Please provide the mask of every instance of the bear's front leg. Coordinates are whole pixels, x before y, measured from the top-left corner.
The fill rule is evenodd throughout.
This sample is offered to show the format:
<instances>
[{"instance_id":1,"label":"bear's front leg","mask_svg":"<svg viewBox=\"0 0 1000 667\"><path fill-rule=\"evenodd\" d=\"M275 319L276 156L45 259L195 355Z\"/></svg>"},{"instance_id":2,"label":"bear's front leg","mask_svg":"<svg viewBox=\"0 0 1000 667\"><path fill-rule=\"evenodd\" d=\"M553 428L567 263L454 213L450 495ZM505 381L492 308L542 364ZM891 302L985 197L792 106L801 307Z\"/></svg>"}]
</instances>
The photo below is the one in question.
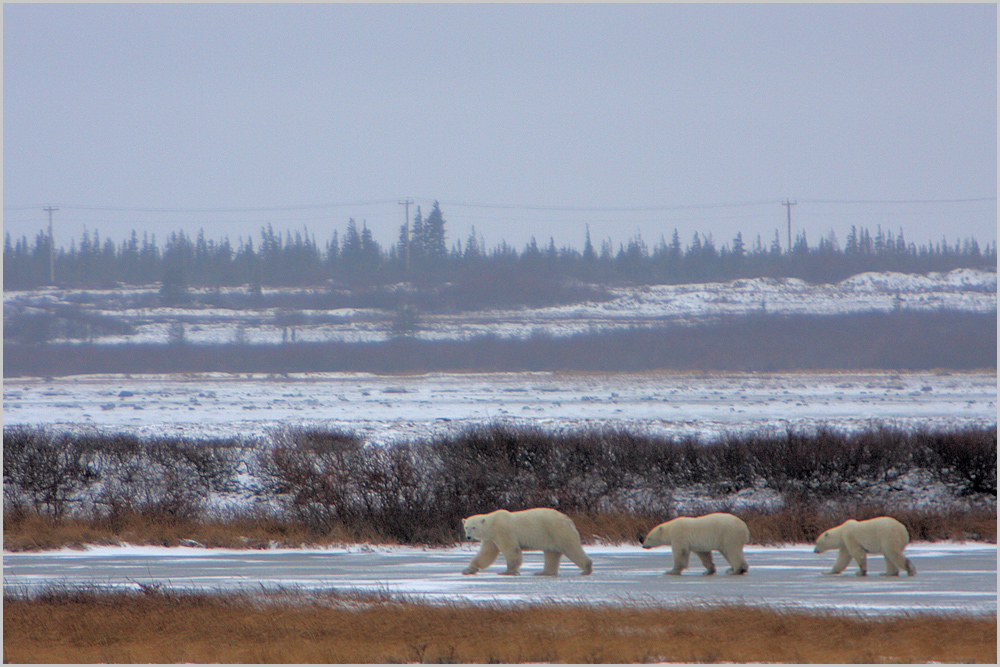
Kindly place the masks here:
<instances>
[{"instance_id":1,"label":"bear's front leg","mask_svg":"<svg viewBox=\"0 0 1000 667\"><path fill-rule=\"evenodd\" d=\"M831 570L824 574L834 575L841 574L848 565L851 559L851 555L845 547L841 547L838 553L838 557Z\"/></svg>"},{"instance_id":2,"label":"bear's front leg","mask_svg":"<svg viewBox=\"0 0 1000 667\"><path fill-rule=\"evenodd\" d=\"M688 565L690 550L677 546L673 546L672 549L674 563L672 569L666 572L666 574L673 575L680 575Z\"/></svg>"},{"instance_id":3,"label":"bear's front leg","mask_svg":"<svg viewBox=\"0 0 1000 667\"><path fill-rule=\"evenodd\" d=\"M515 576L519 575L519 571L523 561L522 551L519 546L503 548L503 552L507 565L507 570L501 574L511 576Z\"/></svg>"},{"instance_id":4,"label":"bear's front leg","mask_svg":"<svg viewBox=\"0 0 1000 667\"><path fill-rule=\"evenodd\" d=\"M856 575L862 577L867 576L867 558L866 551L852 536L847 536L844 541L845 547L849 553L857 562L859 569Z\"/></svg>"},{"instance_id":5,"label":"bear's front leg","mask_svg":"<svg viewBox=\"0 0 1000 667\"><path fill-rule=\"evenodd\" d=\"M479 551L466 568L461 573L465 575L471 575L475 574L479 571L488 567L495 561L500 552L496 544L491 541L484 541Z\"/></svg>"}]
</instances>

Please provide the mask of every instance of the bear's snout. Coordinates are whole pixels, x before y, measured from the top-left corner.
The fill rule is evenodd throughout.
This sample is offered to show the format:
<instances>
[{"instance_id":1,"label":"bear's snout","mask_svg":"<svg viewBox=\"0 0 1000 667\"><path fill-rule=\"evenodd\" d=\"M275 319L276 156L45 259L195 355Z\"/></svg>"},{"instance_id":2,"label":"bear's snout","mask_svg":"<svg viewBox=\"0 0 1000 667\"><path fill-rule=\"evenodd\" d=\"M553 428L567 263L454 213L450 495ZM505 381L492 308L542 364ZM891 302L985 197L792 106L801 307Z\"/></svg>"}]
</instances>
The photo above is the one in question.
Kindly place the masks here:
<instances>
[{"instance_id":1,"label":"bear's snout","mask_svg":"<svg viewBox=\"0 0 1000 667\"><path fill-rule=\"evenodd\" d=\"M652 548L652 547L644 543L642 545L643 550L644 549L648 549Z\"/></svg>"}]
</instances>

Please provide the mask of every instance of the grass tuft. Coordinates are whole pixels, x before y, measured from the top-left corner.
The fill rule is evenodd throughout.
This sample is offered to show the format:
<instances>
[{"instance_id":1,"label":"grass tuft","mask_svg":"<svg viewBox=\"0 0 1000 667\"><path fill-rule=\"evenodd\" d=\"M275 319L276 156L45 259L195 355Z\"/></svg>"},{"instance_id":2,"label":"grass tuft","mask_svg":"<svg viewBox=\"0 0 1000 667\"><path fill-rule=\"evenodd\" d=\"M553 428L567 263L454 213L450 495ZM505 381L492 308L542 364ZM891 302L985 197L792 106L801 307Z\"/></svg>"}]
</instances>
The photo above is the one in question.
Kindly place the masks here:
<instances>
[{"instance_id":1,"label":"grass tuft","mask_svg":"<svg viewBox=\"0 0 1000 667\"><path fill-rule=\"evenodd\" d=\"M452 663L591 662L631 663L642 662L972 662L995 665L997 654L997 618L913 614L882 618L733 606L672 608L644 605L626 608L555 603L510 605L436 605L397 599L338 594L212 595L203 593L58 591L36 597L4 594L4 662L206 662L225 663L272 662L297 663L444 662Z\"/></svg>"}]
</instances>

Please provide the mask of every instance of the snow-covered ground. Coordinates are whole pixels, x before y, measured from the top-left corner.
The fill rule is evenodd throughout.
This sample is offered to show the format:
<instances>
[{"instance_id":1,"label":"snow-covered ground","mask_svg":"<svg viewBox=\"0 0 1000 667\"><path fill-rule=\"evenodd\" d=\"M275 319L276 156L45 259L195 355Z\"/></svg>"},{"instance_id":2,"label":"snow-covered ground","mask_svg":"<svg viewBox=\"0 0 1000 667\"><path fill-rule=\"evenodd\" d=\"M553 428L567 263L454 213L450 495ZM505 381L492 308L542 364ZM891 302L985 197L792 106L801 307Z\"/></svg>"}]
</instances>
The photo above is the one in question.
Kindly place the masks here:
<instances>
[{"instance_id":1,"label":"snow-covered ground","mask_svg":"<svg viewBox=\"0 0 1000 667\"><path fill-rule=\"evenodd\" d=\"M993 543L919 543L908 545L906 553L918 570L916 578L877 576L884 570L882 556L869 556L869 577L854 577L855 565L840 576L825 576L837 555L833 552L815 555L810 545L748 546L745 553L751 569L745 576L725 576L725 562L715 553L720 575L705 577L696 558L681 577L663 576L673 560L669 549L644 550L634 545L584 547L595 562L593 574L584 578L573 564L564 559L558 578L530 576L542 566L541 552L526 552L521 577L500 576L505 566L502 556L492 567L472 577L459 574L476 551L477 545L466 543L454 548L374 547L366 545L324 549L273 549L258 551L191 548L115 547L3 554L4 591L27 590L50 584L124 588L155 585L176 589L219 591L243 590L352 591L399 594L427 601L512 603L558 601L583 604L662 605L668 606L730 603L789 608L839 611L879 615L914 612L980 614L997 613L997 548Z\"/></svg>"},{"instance_id":2,"label":"snow-covered ground","mask_svg":"<svg viewBox=\"0 0 1000 667\"><path fill-rule=\"evenodd\" d=\"M486 334L504 337L526 337L540 333L561 336L618 329L693 323L721 316L754 313L811 314L842 314L877 311L946 309L982 313L997 310L997 273L961 268L952 272L915 275L886 272L859 274L837 284L815 285L796 279L750 279L721 283L653 286L611 289L612 300L553 307L479 311L450 315L421 314L417 338L432 340L459 340ZM130 335L95 335L93 341L107 344L164 342L178 333L176 322L184 324L184 339L192 343L218 343L279 344L283 342L378 341L391 337L393 313L375 309L290 310L284 309L235 310L212 307L134 307L135 302L156 301L157 285L145 288L79 291L56 289L4 292L4 317L35 312L59 306L71 306L81 312L113 317L131 324L136 332ZM317 290L277 289L263 291L266 295L303 293ZM241 289L211 290L212 295L247 291Z\"/></svg>"},{"instance_id":3,"label":"snow-covered ground","mask_svg":"<svg viewBox=\"0 0 1000 667\"><path fill-rule=\"evenodd\" d=\"M287 376L210 374L175 375L103 375L6 379L3 388L3 424L48 425L58 429L119 430L143 435L222 436L260 436L285 426L313 426L353 430L374 444L451 433L470 425L498 421L514 424L531 424L550 430L613 426L651 434L696 435L707 440L727 432L767 429L809 429L824 425L847 432L880 423L907 429L991 425L997 422L997 380L995 372L880 372L760 373L707 374L655 372L631 374L535 373L487 373L384 376L360 373L291 374Z\"/></svg>"}]
</instances>

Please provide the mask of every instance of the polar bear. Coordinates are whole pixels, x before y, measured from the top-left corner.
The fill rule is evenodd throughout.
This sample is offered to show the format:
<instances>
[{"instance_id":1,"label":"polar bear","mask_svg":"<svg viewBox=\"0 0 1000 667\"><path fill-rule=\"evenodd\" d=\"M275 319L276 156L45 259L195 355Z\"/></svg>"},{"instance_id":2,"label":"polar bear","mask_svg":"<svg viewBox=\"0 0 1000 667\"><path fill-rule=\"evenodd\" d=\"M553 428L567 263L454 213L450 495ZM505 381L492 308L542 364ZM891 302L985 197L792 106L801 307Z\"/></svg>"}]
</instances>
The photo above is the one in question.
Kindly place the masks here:
<instances>
[{"instance_id":1,"label":"polar bear","mask_svg":"<svg viewBox=\"0 0 1000 667\"><path fill-rule=\"evenodd\" d=\"M825 574L835 575L843 572L853 557L857 561L859 568L856 576L867 576L867 553L880 553L884 555L886 570L883 576L897 576L902 568L912 577L916 575L916 569L910 560L903 555L903 550L910 539L906 527L894 518L884 516L862 521L851 519L836 527L830 529L821 534L815 544L814 553L822 553L831 549L839 549L839 555L831 570Z\"/></svg>"},{"instance_id":2,"label":"polar bear","mask_svg":"<svg viewBox=\"0 0 1000 667\"><path fill-rule=\"evenodd\" d=\"M704 575L713 575L716 571L711 552L719 550L730 565L729 574L744 574L750 569L743 553L743 546L749 542L749 531L745 523L736 516L726 513L713 513L697 517L679 517L656 526L647 535L642 545L646 549L664 545L671 546L673 551L673 568L665 573L678 576L687 567L691 551L698 556L705 568Z\"/></svg>"},{"instance_id":3,"label":"polar bear","mask_svg":"<svg viewBox=\"0 0 1000 667\"><path fill-rule=\"evenodd\" d=\"M502 551L507 565L506 575L518 575L522 561L522 550L542 550L544 554L544 569L536 575L557 576L561 557L565 555L583 571L584 576L592 573L592 561L582 549L579 534L572 520L561 512L547 508L534 508L521 511L511 512L502 509L486 514L473 515L462 520L466 538L482 541L482 547L462 574L471 575L490 566Z\"/></svg>"}]
</instances>

